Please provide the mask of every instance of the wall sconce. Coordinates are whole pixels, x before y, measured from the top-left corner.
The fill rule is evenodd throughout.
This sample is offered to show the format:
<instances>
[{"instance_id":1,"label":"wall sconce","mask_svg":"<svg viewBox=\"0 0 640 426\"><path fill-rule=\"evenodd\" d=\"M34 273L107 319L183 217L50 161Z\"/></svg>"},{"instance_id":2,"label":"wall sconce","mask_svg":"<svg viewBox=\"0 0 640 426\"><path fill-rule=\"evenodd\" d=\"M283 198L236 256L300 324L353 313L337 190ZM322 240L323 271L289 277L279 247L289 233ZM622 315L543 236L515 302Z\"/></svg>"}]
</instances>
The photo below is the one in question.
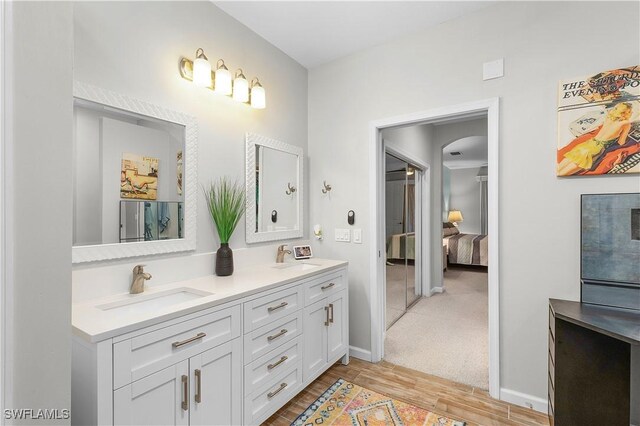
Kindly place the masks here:
<instances>
[{"instance_id":1,"label":"wall sconce","mask_svg":"<svg viewBox=\"0 0 640 426\"><path fill-rule=\"evenodd\" d=\"M230 96L235 100L242 103L247 103L256 109L264 109L266 105L266 99L265 90L257 77L252 80L250 85L241 68L238 69L233 77L225 64L223 59L218 59L214 72L202 48L196 49L196 56L194 62L186 58L180 58L179 68L181 77L192 82L198 86L208 88L219 94Z\"/></svg>"},{"instance_id":2,"label":"wall sconce","mask_svg":"<svg viewBox=\"0 0 640 426\"><path fill-rule=\"evenodd\" d=\"M211 65L208 60L202 48L198 48L196 52L196 57L193 63L193 83L201 87L209 87L212 85L211 74Z\"/></svg>"},{"instance_id":3,"label":"wall sconce","mask_svg":"<svg viewBox=\"0 0 640 426\"><path fill-rule=\"evenodd\" d=\"M233 82L233 99L239 102L245 103L249 101L249 84L240 67L236 72Z\"/></svg>"},{"instance_id":4,"label":"wall sconce","mask_svg":"<svg viewBox=\"0 0 640 426\"><path fill-rule=\"evenodd\" d=\"M252 80L251 85L251 107L258 109L264 109L266 105L266 100L265 91L257 77Z\"/></svg>"},{"instance_id":5,"label":"wall sconce","mask_svg":"<svg viewBox=\"0 0 640 426\"><path fill-rule=\"evenodd\" d=\"M295 186L291 186L290 181L287 185L288 189L284 192L288 195L290 195L296 192L296 188Z\"/></svg>"}]
</instances>

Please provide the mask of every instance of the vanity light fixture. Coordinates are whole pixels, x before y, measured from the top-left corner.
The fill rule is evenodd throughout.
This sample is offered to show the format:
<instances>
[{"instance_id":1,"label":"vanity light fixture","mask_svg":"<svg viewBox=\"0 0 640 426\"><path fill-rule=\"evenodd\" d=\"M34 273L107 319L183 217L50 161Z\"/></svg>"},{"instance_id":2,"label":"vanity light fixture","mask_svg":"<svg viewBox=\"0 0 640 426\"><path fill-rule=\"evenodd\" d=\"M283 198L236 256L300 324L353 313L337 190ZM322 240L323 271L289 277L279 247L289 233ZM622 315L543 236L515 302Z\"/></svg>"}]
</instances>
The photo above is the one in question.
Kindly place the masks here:
<instances>
[{"instance_id":1,"label":"vanity light fixture","mask_svg":"<svg viewBox=\"0 0 640 426\"><path fill-rule=\"evenodd\" d=\"M243 71L240 67L233 76L229 71L223 59L218 59L214 72L210 63L202 48L196 49L196 58L192 61L187 58L181 57L179 64L179 68L181 77L194 83L199 86L208 88L219 94L230 96L236 101L249 104L256 109L264 109L266 106L266 99L265 90L257 77L249 83Z\"/></svg>"},{"instance_id":2,"label":"vanity light fixture","mask_svg":"<svg viewBox=\"0 0 640 426\"><path fill-rule=\"evenodd\" d=\"M266 100L265 91L260 82L256 76L251 82L251 94L250 98L251 98L250 102L252 107L256 109L264 109L266 105Z\"/></svg>"},{"instance_id":3,"label":"vanity light fixture","mask_svg":"<svg viewBox=\"0 0 640 426\"><path fill-rule=\"evenodd\" d=\"M197 86L204 87L210 87L212 83L211 76L211 65L208 60L202 48L198 48L196 52L196 56L193 65L193 81Z\"/></svg>"},{"instance_id":4,"label":"vanity light fixture","mask_svg":"<svg viewBox=\"0 0 640 426\"><path fill-rule=\"evenodd\" d=\"M234 77L233 84L233 99L239 102L245 103L249 101L249 84L240 67L236 72Z\"/></svg>"},{"instance_id":5,"label":"vanity light fixture","mask_svg":"<svg viewBox=\"0 0 640 426\"><path fill-rule=\"evenodd\" d=\"M232 95L232 79L231 74L225 64L223 59L219 59L217 63L215 74L215 79L214 92L224 95Z\"/></svg>"}]
</instances>

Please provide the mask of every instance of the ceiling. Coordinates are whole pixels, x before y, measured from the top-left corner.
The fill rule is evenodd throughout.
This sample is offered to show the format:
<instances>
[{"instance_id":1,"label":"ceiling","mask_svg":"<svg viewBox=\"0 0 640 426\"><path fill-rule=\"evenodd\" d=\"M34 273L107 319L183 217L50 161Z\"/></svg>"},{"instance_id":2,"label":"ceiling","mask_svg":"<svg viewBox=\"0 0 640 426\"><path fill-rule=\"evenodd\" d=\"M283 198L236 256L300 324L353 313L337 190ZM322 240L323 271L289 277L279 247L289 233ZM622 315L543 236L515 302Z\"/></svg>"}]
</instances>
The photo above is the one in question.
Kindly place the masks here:
<instances>
[{"instance_id":1,"label":"ceiling","mask_svg":"<svg viewBox=\"0 0 640 426\"><path fill-rule=\"evenodd\" d=\"M493 1L214 1L215 5L245 25L284 52L306 68L310 69L361 50L410 34L486 7L497 2Z\"/></svg>"},{"instance_id":2,"label":"ceiling","mask_svg":"<svg viewBox=\"0 0 640 426\"><path fill-rule=\"evenodd\" d=\"M486 136L472 136L457 140L443 148L443 165L451 169L475 168L487 165L488 161L488 145ZM461 155L452 156L450 152L460 152Z\"/></svg>"}]
</instances>

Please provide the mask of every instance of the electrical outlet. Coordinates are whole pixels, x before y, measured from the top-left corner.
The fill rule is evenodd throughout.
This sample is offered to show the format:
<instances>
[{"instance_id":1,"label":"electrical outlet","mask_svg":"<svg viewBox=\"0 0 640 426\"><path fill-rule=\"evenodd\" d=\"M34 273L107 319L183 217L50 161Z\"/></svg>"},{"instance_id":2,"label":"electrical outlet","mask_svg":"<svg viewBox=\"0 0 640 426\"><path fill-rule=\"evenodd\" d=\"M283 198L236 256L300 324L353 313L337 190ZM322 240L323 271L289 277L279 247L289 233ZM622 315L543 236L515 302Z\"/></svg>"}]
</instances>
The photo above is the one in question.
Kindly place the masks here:
<instances>
[{"instance_id":1,"label":"electrical outlet","mask_svg":"<svg viewBox=\"0 0 640 426\"><path fill-rule=\"evenodd\" d=\"M357 244L362 244L362 229L353 229L353 242Z\"/></svg>"},{"instance_id":2,"label":"electrical outlet","mask_svg":"<svg viewBox=\"0 0 640 426\"><path fill-rule=\"evenodd\" d=\"M335 241L342 242L350 242L351 238L350 231L349 229L335 229Z\"/></svg>"}]
</instances>

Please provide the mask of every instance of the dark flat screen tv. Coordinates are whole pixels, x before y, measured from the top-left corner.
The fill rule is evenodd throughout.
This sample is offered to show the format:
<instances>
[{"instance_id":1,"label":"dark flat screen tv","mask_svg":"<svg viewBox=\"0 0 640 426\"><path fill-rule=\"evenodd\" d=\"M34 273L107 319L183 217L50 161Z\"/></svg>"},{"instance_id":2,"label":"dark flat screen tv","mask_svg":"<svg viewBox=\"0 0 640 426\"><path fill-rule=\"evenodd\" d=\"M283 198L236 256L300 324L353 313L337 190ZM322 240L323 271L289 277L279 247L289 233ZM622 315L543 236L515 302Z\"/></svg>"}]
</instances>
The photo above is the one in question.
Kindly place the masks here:
<instances>
[{"instance_id":1,"label":"dark flat screen tv","mask_svg":"<svg viewBox=\"0 0 640 426\"><path fill-rule=\"evenodd\" d=\"M640 310L640 193L626 193L622 194L583 194L581 202L581 298L583 302L636 310Z\"/></svg>"}]
</instances>

